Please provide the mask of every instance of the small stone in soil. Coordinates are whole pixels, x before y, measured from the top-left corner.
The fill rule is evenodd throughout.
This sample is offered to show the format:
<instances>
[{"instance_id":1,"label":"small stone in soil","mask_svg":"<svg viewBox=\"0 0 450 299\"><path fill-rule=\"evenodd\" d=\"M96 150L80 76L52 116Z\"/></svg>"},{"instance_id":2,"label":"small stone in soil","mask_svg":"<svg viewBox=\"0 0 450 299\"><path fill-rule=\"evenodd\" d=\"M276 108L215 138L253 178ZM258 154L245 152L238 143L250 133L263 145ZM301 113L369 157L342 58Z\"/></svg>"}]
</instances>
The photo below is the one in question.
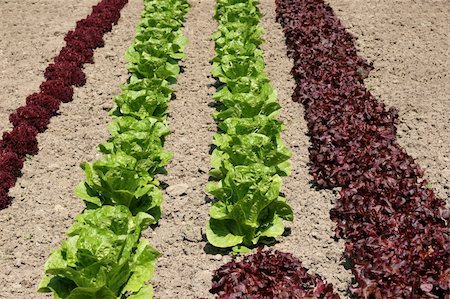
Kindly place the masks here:
<instances>
[{"instance_id":1,"label":"small stone in soil","mask_svg":"<svg viewBox=\"0 0 450 299\"><path fill-rule=\"evenodd\" d=\"M178 196L185 195L187 190L189 187L189 185L183 183L181 184L173 185L169 186L166 190L169 195L174 196Z\"/></svg>"}]
</instances>

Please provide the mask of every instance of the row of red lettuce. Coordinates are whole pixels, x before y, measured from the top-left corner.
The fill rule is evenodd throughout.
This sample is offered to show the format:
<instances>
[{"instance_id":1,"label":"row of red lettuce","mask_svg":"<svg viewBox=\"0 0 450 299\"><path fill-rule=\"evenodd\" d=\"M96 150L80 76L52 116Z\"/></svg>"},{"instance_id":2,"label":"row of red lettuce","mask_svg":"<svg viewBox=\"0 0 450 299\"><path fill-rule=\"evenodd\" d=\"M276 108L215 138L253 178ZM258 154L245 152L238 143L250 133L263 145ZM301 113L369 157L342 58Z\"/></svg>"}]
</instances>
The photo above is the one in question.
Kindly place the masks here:
<instances>
[{"instance_id":1,"label":"row of red lettuce","mask_svg":"<svg viewBox=\"0 0 450 299\"><path fill-rule=\"evenodd\" d=\"M84 19L77 22L75 29L68 32L64 39L66 44L55 58L53 63L46 68L44 75L46 80L40 86L40 91L27 97L25 105L16 109L14 113L8 117L13 127L12 131L4 132L0 141L0 209L7 207L10 203L10 198L8 197L9 189L15 185L17 178L20 174L26 155L36 155L38 151L37 134L46 130L51 118L57 114L61 102L65 103L73 100L73 86L83 86L86 82L86 77L83 71L83 64L88 63L93 63L93 50L104 45L103 34L112 30L113 24L117 24L120 17L120 11L129 0L103 0L93 7L91 14Z\"/></svg>"},{"instance_id":2,"label":"row of red lettuce","mask_svg":"<svg viewBox=\"0 0 450 299\"><path fill-rule=\"evenodd\" d=\"M284 28L289 55L294 61L292 73L297 82L292 100L303 104L310 137L310 171L316 184L322 188L341 187L340 196L331 212L331 218L337 223L336 236L346 238L345 255L351 262L357 285L351 291L359 298L443 298L450 289L449 253L450 249L449 228L450 213L443 200L437 198L423 177L423 171L397 142L396 133L398 117L396 108L387 109L383 103L377 101L365 87L363 81L373 67L357 55L353 36L347 32L329 6L321 0L277 0L277 18Z\"/></svg>"}]
</instances>

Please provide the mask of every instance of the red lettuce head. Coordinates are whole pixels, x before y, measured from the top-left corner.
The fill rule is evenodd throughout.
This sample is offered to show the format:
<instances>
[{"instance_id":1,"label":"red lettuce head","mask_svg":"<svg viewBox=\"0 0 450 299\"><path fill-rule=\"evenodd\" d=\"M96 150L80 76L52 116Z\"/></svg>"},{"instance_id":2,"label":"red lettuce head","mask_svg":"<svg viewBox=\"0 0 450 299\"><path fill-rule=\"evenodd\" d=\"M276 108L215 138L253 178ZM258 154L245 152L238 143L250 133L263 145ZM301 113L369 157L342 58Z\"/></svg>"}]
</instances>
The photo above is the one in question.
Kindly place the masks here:
<instances>
[{"instance_id":1,"label":"red lettuce head","mask_svg":"<svg viewBox=\"0 0 450 299\"><path fill-rule=\"evenodd\" d=\"M37 154L38 150L38 142L36 137L38 133L35 127L30 126L26 124L21 124L20 126L14 127L12 131L3 133L3 137L0 143L0 148L8 149L16 153L19 158L24 158L27 154L32 155Z\"/></svg>"},{"instance_id":2,"label":"red lettuce head","mask_svg":"<svg viewBox=\"0 0 450 299\"><path fill-rule=\"evenodd\" d=\"M56 98L41 92L42 93L35 93L31 95L26 98L26 104L29 105L36 105L45 108L49 113L55 115L59 108L60 102L61 101Z\"/></svg>"},{"instance_id":3,"label":"red lettuce head","mask_svg":"<svg viewBox=\"0 0 450 299\"><path fill-rule=\"evenodd\" d=\"M64 103L72 101L73 94L73 90L72 86L68 85L63 79L58 78L53 80L48 80L44 82L40 85L40 89L43 95L44 94L50 96L59 100ZM34 97L35 94L34 94L29 97Z\"/></svg>"},{"instance_id":4,"label":"red lettuce head","mask_svg":"<svg viewBox=\"0 0 450 299\"><path fill-rule=\"evenodd\" d=\"M16 153L10 150L2 148L0 148L0 169L4 171L7 171L15 175L18 175L23 166L23 160L18 157Z\"/></svg>"},{"instance_id":5,"label":"red lettuce head","mask_svg":"<svg viewBox=\"0 0 450 299\"><path fill-rule=\"evenodd\" d=\"M27 124L35 128L40 132L46 131L48 125L50 121L51 114L48 110L40 106L36 105L26 105L28 106L19 107L15 113L11 114L9 118L11 123L16 127L22 124Z\"/></svg>"},{"instance_id":6,"label":"red lettuce head","mask_svg":"<svg viewBox=\"0 0 450 299\"><path fill-rule=\"evenodd\" d=\"M101 29L103 33L111 31L113 26L111 21L110 21L106 18L102 18L97 15L99 14L93 14L84 19L77 21L76 25L77 29L79 27L88 27L99 28Z\"/></svg>"},{"instance_id":7,"label":"red lettuce head","mask_svg":"<svg viewBox=\"0 0 450 299\"><path fill-rule=\"evenodd\" d=\"M74 63L78 66L80 67L85 63L93 63L93 57L91 56L86 56L84 55L89 53L84 53L84 49L80 49L73 47L69 46L65 46L60 52L58 56L56 56L54 60L56 63L65 61Z\"/></svg>"},{"instance_id":8,"label":"red lettuce head","mask_svg":"<svg viewBox=\"0 0 450 299\"><path fill-rule=\"evenodd\" d=\"M99 12L95 13L95 16L100 19L102 19L112 24L117 24L119 19L120 19L120 13L116 11L114 12L109 11L105 10L99 10Z\"/></svg>"},{"instance_id":9,"label":"red lettuce head","mask_svg":"<svg viewBox=\"0 0 450 299\"><path fill-rule=\"evenodd\" d=\"M0 170L0 189L7 190L8 190L14 186L16 182L17 178L15 175L10 172L4 170Z\"/></svg>"},{"instance_id":10,"label":"red lettuce head","mask_svg":"<svg viewBox=\"0 0 450 299\"><path fill-rule=\"evenodd\" d=\"M105 2L101 2L93 7L93 13L91 14L97 17L102 18L110 22L110 23L117 24L117 23L120 18L120 8L116 5L113 3L110 4Z\"/></svg>"},{"instance_id":11,"label":"red lettuce head","mask_svg":"<svg viewBox=\"0 0 450 299\"><path fill-rule=\"evenodd\" d=\"M104 47L103 33L100 28L88 27L83 27L79 26L73 31L69 31L64 39L69 46L73 40L81 41L85 43L87 47L91 48Z\"/></svg>"},{"instance_id":12,"label":"red lettuce head","mask_svg":"<svg viewBox=\"0 0 450 299\"><path fill-rule=\"evenodd\" d=\"M0 209L3 209L10 205L10 200L7 195L8 192L5 190L0 189Z\"/></svg>"},{"instance_id":13,"label":"red lettuce head","mask_svg":"<svg viewBox=\"0 0 450 299\"><path fill-rule=\"evenodd\" d=\"M67 42L66 43L66 47L64 48L70 48L75 50L82 55L87 59L89 64L93 62L93 57L94 53L93 49L88 46L85 41L80 40L76 40L74 39Z\"/></svg>"},{"instance_id":14,"label":"red lettuce head","mask_svg":"<svg viewBox=\"0 0 450 299\"><path fill-rule=\"evenodd\" d=\"M86 83L86 77L82 69L78 67L75 63L63 61L58 63L50 64L46 69L44 74L46 79L51 80L60 79L64 80L65 83L69 85L82 86Z\"/></svg>"}]
</instances>

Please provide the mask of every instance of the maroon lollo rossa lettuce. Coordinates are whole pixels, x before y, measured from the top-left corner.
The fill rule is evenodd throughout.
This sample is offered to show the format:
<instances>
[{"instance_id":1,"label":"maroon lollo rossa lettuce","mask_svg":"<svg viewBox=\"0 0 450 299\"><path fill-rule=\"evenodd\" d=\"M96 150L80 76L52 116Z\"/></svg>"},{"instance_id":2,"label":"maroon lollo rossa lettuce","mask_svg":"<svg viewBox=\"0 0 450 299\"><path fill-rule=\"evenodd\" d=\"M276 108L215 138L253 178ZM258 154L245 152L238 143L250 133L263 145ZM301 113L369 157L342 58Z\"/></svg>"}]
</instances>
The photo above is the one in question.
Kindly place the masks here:
<instances>
[{"instance_id":1,"label":"maroon lollo rossa lettuce","mask_svg":"<svg viewBox=\"0 0 450 299\"><path fill-rule=\"evenodd\" d=\"M215 270L213 275L211 293L216 295L217 299L251 298L254 299L271 299L275 298L284 299L300 299L304 298L319 299L336 299L341 298L333 290L332 285L324 282L321 277L315 274L309 274L307 269L303 267L301 262L291 254L278 251L269 250L265 251L258 250L258 252L250 255L246 255L241 262L232 261Z\"/></svg>"},{"instance_id":2,"label":"maroon lollo rossa lettuce","mask_svg":"<svg viewBox=\"0 0 450 299\"><path fill-rule=\"evenodd\" d=\"M23 166L23 160L17 156L18 155L10 150L4 148L0 148L0 207L5 206L9 204L9 199L7 195L8 194L8 190L14 186L18 176Z\"/></svg>"},{"instance_id":3,"label":"maroon lollo rossa lettuce","mask_svg":"<svg viewBox=\"0 0 450 299\"><path fill-rule=\"evenodd\" d=\"M347 239L344 255L351 260L357 284L352 290L357 298L444 298L450 292L450 213L442 199L438 199L423 178L423 170L397 143L396 136L398 113L396 108L386 108L384 104L377 101L364 86L363 81L373 67L363 59L358 57L353 36L347 32L329 6L321 0L277 0L277 18L284 28L289 56L295 60L292 73L298 82L292 100L303 103L311 141L310 152L310 171L316 184L323 188L341 187L340 196L330 214L332 219L337 222L336 235Z\"/></svg>"},{"instance_id":4,"label":"maroon lollo rossa lettuce","mask_svg":"<svg viewBox=\"0 0 450 299\"><path fill-rule=\"evenodd\" d=\"M60 79L64 80L65 83L69 85L79 86L83 86L86 82L86 77L82 69L78 67L76 63L66 61L62 61L57 63L51 64L46 68L44 75L47 80L51 80Z\"/></svg>"},{"instance_id":5,"label":"maroon lollo rossa lettuce","mask_svg":"<svg viewBox=\"0 0 450 299\"><path fill-rule=\"evenodd\" d=\"M113 4L110 0L108 4L108 2L102 2L98 4L93 7L93 13L100 18L108 20L111 24L116 24L120 17L120 13L110 9L113 6L118 6L122 5L122 4L118 2Z\"/></svg>"},{"instance_id":6,"label":"maroon lollo rossa lettuce","mask_svg":"<svg viewBox=\"0 0 450 299\"><path fill-rule=\"evenodd\" d=\"M36 93L31 95L26 98L26 106L35 105L45 108L50 114L55 115L59 108L60 104L60 100L54 97L41 92L42 93Z\"/></svg>"},{"instance_id":7,"label":"maroon lollo rossa lettuce","mask_svg":"<svg viewBox=\"0 0 450 299\"><path fill-rule=\"evenodd\" d=\"M48 125L50 121L51 114L48 110L40 106L36 105L26 105L17 109L15 113L11 114L9 118L10 122L16 127L23 124L33 126L38 132L42 132L46 130Z\"/></svg>"},{"instance_id":8,"label":"maroon lollo rossa lettuce","mask_svg":"<svg viewBox=\"0 0 450 299\"><path fill-rule=\"evenodd\" d=\"M56 79L54 80L48 80L42 83L40 86L41 93L55 98L65 103L72 101L73 93L73 87L69 85L67 85L63 79ZM38 94L34 94L29 97L33 97Z\"/></svg>"},{"instance_id":9,"label":"maroon lollo rossa lettuce","mask_svg":"<svg viewBox=\"0 0 450 299\"><path fill-rule=\"evenodd\" d=\"M19 175L26 155L33 155L38 152L37 133L42 132L46 129L50 119L58 111L60 102L71 102L73 95L73 86L83 86L86 82L86 77L82 69L84 63L93 63L93 49L104 45L103 34L112 29L112 24L116 24L120 16L120 11L129 0L103 0L92 8L92 13L86 18L77 22L76 27L65 36L66 45L55 58L55 63L49 65L46 69L44 75L47 80L40 85L40 93L35 93L27 97L26 106L20 107L10 117L10 122L15 126L12 131L3 133L3 138L0 142L0 166L7 165L13 165L21 167L1 168L0 209L5 207L9 204L8 191L11 186L11 178ZM11 153L20 161L16 161L12 158Z\"/></svg>"},{"instance_id":10,"label":"maroon lollo rossa lettuce","mask_svg":"<svg viewBox=\"0 0 450 299\"><path fill-rule=\"evenodd\" d=\"M85 63L93 63L94 50L87 45L84 41L78 40L74 40L74 39L67 42L66 41L66 46L62 48L61 52L60 53L66 49L67 48L69 48L84 56L87 62Z\"/></svg>"},{"instance_id":11,"label":"maroon lollo rossa lettuce","mask_svg":"<svg viewBox=\"0 0 450 299\"><path fill-rule=\"evenodd\" d=\"M113 24L106 18L99 17L98 15L92 15L83 20L77 21L76 25L77 29L79 27L91 27L100 29L104 32L108 32L112 30L112 28Z\"/></svg>"},{"instance_id":12,"label":"maroon lollo rossa lettuce","mask_svg":"<svg viewBox=\"0 0 450 299\"><path fill-rule=\"evenodd\" d=\"M93 63L93 57L91 56L84 55L85 53L84 49L79 50L75 48L70 46L65 46L60 52L54 59L55 63L61 62L65 61L74 63L79 67L86 63Z\"/></svg>"},{"instance_id":13,"label":"maroon lollo rossa lettuce","mask_svg":"<svg viewBox=\"0 0 450 299\"><path fill-rule=\"evenodd\" d=\"M8 171L0 170L0 189L6 190L12 188L15 184L17 177Z\"/></svg>"},{"instance_id":14,"label":"maroon lollo rossa lettuce","mask_svg":"<svg viewBox=\"0 0 450 299\"><path fill-rule=\"evenodd\" d=\"M15 152L8 149L2 148L0 148L0 168L1 170L9 172L17 176L20 172L23 166L23 161Z\"/></svg>"},{"instance_id":15,"label":"maroon lollo rossa lettuce","mask_svg":"<svg viewBox=\"0 0 450 299\"><path fill-rule=\"evenodd\" d=\"M4 189L0 188L0 207L6 207L10 204L10 200L8 196L9 187L8 189Z\"/></svg>"},{"instance_id":16,"label":"maroon lollo rossa lettuce","mask_svg":"<svg viewBox=\"0 0 450 299\"><path fill-rule=\"evenodd\" d=\"M68 33L64 39L69 46L72 40L81 41L85 43L87 47L92 48L103 47L104 45L103 34L102 29L90 27L78 26L75 30Z\"/></svg>"},{"instance_id":17,"label":"maroon lollo rossa lettuce","mask_svg":"<svg viewBox=\"0 0 450 299\"><path fill-rule=\"evenodd\" d=\"M38 150L38 143L36 137L38 133L35 127L25 124L21 124L18 126L14 127L12 131L3 133L2 140L0 140L0 148L6 149L15 153L22 159L27 155L33 155L37 154Z\"/></svg>"}]
</instances>

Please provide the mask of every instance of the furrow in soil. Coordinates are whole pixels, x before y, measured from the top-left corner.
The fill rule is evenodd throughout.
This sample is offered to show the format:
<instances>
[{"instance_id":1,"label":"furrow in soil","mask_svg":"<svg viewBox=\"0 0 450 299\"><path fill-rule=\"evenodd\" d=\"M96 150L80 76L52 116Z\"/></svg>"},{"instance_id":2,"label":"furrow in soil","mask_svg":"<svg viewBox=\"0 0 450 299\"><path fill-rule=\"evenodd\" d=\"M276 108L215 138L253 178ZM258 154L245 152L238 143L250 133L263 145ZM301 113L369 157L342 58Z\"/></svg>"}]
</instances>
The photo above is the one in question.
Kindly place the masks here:
<instances>
[{"instance_id":1,"label":"furrow in soil","mask_svg":"<svg viewBox=\"0 0 450 299\"><path fill-rule=\"evenodd\" d=\"M145 234L153 246L163 254L157 261L155 276L152 282L155 288L155 298L192 298L207 297L211 282L212 270L218 268L227 258L220 255L208 254L204 234L204 229L209 216L210 200L205 191L210 165L210 157L209 152L216 126L212 116L214 110L212 94L215 90L214 81L210 74L211 70L210 60L214 57L214 44L210 39L217 26L213 18L215 1L196 0L191 2L192 7L188 13L184 31L189 41L185 50L186 58L181 62L184 72L178 76L178 82L174 86L176 97L169 105L169 127L172 131L165 142L165 148L173 153L172 162L167 166L168 175L158 177L167 187L164 194L163 216L155 230L147 230Z\"/></svg>"}]
</instances>

